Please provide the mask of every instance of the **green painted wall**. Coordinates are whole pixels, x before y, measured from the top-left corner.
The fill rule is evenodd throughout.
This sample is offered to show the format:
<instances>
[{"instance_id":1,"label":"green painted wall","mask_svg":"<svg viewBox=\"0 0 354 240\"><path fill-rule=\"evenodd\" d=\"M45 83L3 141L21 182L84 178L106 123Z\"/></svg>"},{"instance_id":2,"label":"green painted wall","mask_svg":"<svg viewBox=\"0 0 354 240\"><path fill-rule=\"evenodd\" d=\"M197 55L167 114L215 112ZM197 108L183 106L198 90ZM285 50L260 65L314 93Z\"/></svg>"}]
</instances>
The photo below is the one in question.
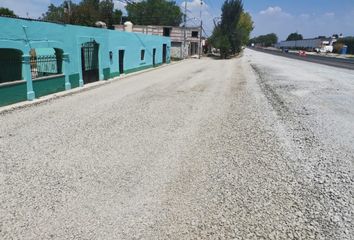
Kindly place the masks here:
<instances>
[{"instance_id":1,"label":"green painted wall","mask_svg":"<svg viewBox=\"0 0 354 240\"><path fill-rule=\"evenodd\" d=\"M73 74L69 76L69 80L71 84L71 88L73 88L71 89L79 87L79 82L80 76L77 72L77 74Z\"/></svg>"},{"instance_id":2,"label":"green painted wall","mask_svg":"<svg viewBox=\"0 0 354 240\"><path fill-rule=\"evenodd\" d=\"M139 67L126 70L123 72L127 74L132 73L143 70L154 67L151 65L147 65Z\"/></svg>"},{"instance_id":3,"label":"green painted wall","mask_svg":"<svg viewBox=\"0 0 354 240\"><path fill-rule=\"evenodd\" d=\"M110 74L110 78L113 78L121 76L120 75L120 73L118 72L111 72Z\"/></svg>"},{"instance_id":4,"label":"green painted wall","mask_svg":"<svg viewBox=\"0 0 354 240\"><path fill-rule=\"evenodd\" d=\"M110 77L110 68L104 68L103 70L104 80L108 80Z\"/></svg>"},{"instance_id":5,"label":"green painted wall","mask_svg":"<svg viewBox=\"0 0 354 240\"><path fill-rule=\"evenodd\" d=\"M0 87L0 106L4 106L18 102L23 101L24 101L27 99L27 95L26 82L21 82L21 83L8 86L4 86Z\"/></svg>"},{"instance_id":6,"label":"green painted wall","mask_svg":"<svg viewBox=\"0 0 354 240\"><path fill-rule=\"evenodd\" d=\"M39 97L54 93L62 91L66 90L65 89L65 79L64 75L59 77L42 80L39 80L33 81L33 88L37 97Z\"/></svg>"}]
</instances>

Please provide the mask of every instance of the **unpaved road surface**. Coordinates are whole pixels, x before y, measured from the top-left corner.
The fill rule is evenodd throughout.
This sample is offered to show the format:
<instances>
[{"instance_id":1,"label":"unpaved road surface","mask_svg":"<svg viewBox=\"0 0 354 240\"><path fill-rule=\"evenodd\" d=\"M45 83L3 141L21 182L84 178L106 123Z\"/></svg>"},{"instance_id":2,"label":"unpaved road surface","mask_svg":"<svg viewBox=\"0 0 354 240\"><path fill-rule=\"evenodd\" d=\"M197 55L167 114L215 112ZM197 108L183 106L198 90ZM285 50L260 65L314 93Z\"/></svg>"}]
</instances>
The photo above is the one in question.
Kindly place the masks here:
<instances>
[{"instance_id":1,"label":"unpaved road surface","mask_svg":"<svg viewBox=\"0 0 354 240\"><path fill-rule=\"evenodd\" d=\"M251 49L253 50L263 52L270 54L271 54L284 57L289 58L306 61L325 65L335 67L347 69L352 70L354 70L354 59L352 58L347 58L337 57L322 55L307 54L306 56L301 56L297 53L293 52L284 53L280 51L272 49L254 48Z\"/></svg>"},{"instance_id":2,"label":"unpaved road surface","mask_svg":"<svg viewBox=\"0 0 354 240\"><path fill-rule=\"evenodd\" d=\"M353 239L354 91L354 71L332 68L247 50L242 58L230 60L191 60L111 83L92 90L61 98L50 102L0 115L0 239L263 239Z\"/></svg>"}]
</instances>

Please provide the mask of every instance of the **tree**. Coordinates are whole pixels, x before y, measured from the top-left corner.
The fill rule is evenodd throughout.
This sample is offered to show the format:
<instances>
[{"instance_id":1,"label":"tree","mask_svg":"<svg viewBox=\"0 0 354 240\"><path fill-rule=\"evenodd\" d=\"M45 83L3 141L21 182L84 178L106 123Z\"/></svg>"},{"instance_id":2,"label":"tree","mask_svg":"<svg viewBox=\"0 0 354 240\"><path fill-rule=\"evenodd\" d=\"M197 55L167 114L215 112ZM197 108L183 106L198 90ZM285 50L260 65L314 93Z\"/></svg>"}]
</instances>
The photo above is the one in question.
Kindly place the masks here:
<instances>
[{"instance_id":1,"label":"tree","mask_svg":"<svg viewBox=\"0 0 354 240\"><path fill-rule=\"evenodd\" d=\"M216 26L213 31L213 33L211 37L209 38L208 42L210 42L213 46L214 47L220 50L220 56L222 59L226 59L229 54L230 48L231 50L231 45L227 35L225 34L224 33L220 26Z\"/></svg>"},{"instance_id":2,"label":"tree","mask_svg":"<svg viewBox=\"0 0 354 240\"><path fill-rule=\"evenodd\" d=\"M116 10L118 9L114 10L113 15L113 24L122 24L122 16L123 14L121 10Z\"/></svg>"},{"instance_id":3,"label":"tree","mask_svg":"<svg viewBox=\"0 0 354 240\"><path fill-rule=\"evenodd\" d=\"M242 45L247 45L249 41L250 35L254 28L254 23L253 23L251 15L248 13L242 12L240 18L237 28L241 35L241 41Z\"/></svg>"},{"instance_id":4,"label":"tree","mask_svg":"<svg viewBox=\"0 0 354 240\"><path fill-rule=\"evenodd\" d=\"M302 35L297 33L296 31L295 33L291 33L288 37L286 41L292 41L303 40L303 36Z\"/></svg>"},{"instance_id":5,"label":"tree","mask_svg":"<svg viewBox=\"0 0 354 240\"><path fill-rule=\"evenodd\" d=\"M96 21L101 21L100 16L100 11L99 13L100 7L100 1L98 0L82 0L79 4L76 10L76 11L73 12L74 18L73 17L74 22L73 23L75 24L87 26L95 26Z\"/></svg>"},{"instance_id":6,"label":"tree","mask_svg":"<svg viewBox=\"0 0 354 240\"><path fill-rule=\"evenodd\" d=\"M354 54L354 36L350 36L352 37L347 37L339 39L336 43L336 45L341 44L342 46L346 45L347 47L347 53L350 54Z\"/></svg>"},{"instance_id":7,"label":"tree","mask_svg":"<svg viewBox=\"0 0 354 240\"><path fill-rule=\"evenodd\" d=\"M261 35L250 40L250 44L253 44L258 45L264 47L269 47L273 45L278 42L278 38L276 34L275 33L271 33L266 35Z\"/></svg>"},{"instance_id":8,"label":"tree","mask_svg":"<svg viewBox=\"0 0 354 240\"><path fill-rule=\"evenodd\" d=\"M179 7L175 1L157 0L144 0L140 2L132 2L127 4L126 8L128 15L128 19L135 24L142 25L157 25L178 26L181 24L183 15Z\"/></svg>"},{"instance_id":9,"label":"tree","mask_svg":"<svg viewBox=\"0 0 354 240\"><path fill-rule=\"evenodd\" d=\"M104 22L106 23L108 28L112 28L113 26L113 21L114 7L114 3L111 1L113 0L104 0L99 3L99 19Z\"/></svg>"},{"instance_id":10,"label":"tree","mask_svg":"<svg viewBox=\"0 0 354 240\"><path fill-rule=\"evenodd\" d=\"M17 15L11 10L7 8L0 7L0 16L15 17L17 17Z\"/></svg>"},{"instance_id":11,"label":"tree","mask_svg":"<svg viewBox=\"0 0 354 240\"><path fill-rule=\"evenodd\" d=\"M223 32L228 38L231 46L231 50L233 54L240 51L242 39L241 41L241 34L238 30L237 27L241 17L241 15L243 11L243 5L241 0L226 0L223 5L222 8L221 24L220 26Z\"/></svg>"},{"instance_id":12,"label":"tree","mask_svg":"<svg viewBox=\"0 0 354 240\"><path fill-rule=\"evenodd\" d=\"M42 15L42 20L67 23L86 26L94 26L97 21L105 22L108 28L112 28L114 24L119 24L121 20L122 12L114 9L114 4L112 0L82 0L78 5L69 0L62 2L62 5L56 6L53 4L49 5L46 13Z\"/></svg>"},{"instance_id":13,"label":"tree","mask_svg":"<svg viewBox=\"0 0 354 240\"><path fill-rule=\"evenodd\" d=\"M58 22L65 22L64 6L63 4L59 6L55 6L54 4L50 4L46 13L42 14L42 19L47 21Z\"/></svg>"},{"instance_id":14,"label":"tree","mask_svg":"<svg viewBox=\"0 0 354 240\"><path fill-rule=\"evenodd\" d=\"M234 54L240 51L243 43L249 36L251 29L253 29L253 23L249 15L246 15L243 11L243 7L242 0L226 0L222 7L222 11L221 22L215 27L212 35L209 39L209 41L212 45L220 50L221 58L226 58L230 53ZM245 15L242 17L243 13Z\"/></svg>"}]
</instances>

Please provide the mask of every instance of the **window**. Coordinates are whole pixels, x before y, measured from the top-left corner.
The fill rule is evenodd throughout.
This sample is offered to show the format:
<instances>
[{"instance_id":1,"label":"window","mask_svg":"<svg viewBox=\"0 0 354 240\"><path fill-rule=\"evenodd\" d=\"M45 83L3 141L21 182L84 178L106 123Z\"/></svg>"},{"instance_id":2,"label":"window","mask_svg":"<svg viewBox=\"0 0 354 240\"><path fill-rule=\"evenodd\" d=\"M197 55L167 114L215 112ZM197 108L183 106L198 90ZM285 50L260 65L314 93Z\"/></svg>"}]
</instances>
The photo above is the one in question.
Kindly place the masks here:
<instances>
[{"instance_id":1,"label":"window","mask_svg":"<svg viewBox=\"0 0 354 240\"><path fill-rule=\"evenodd\" d=\"M32 49L30 52L31 57L30 62L32 78L33 79L59 74L62 74L62 59L63 51L59 49L49 48L38 48L36 49Z\"/></svg>"},{"instance_id":2,"label":"window","mask_svg":"<svg viewBox=\"0 0 354 240\"><path fill-rule=\"evenodd\" d=\"M18 50L14 49L0 49L0 84L2 83L11 82L19 80L22 80L22 52Z\"/></svg>"},{"instance_id":3,"label":"window","mask_svg":"<svg viewBox=\"0 0 354 240\"><path fill-rule=\"evenodd\" d=\"M141 61L144 61L145 57L145 50L141 50Z\"/></svg>"},{"instance_id":4,"label":"window","mask_svg":"<svg viewBox=\"0 0 354 240\"><path fill-rule=\"evenodd\" d=\"M197 32L199 31L192 31L192 37L194 38L198 38L199 33Z\"/></svg>"},{"instance_id":5,"label":"window","mask_svg":"<svg viewBox=\"0 0 354 240\"><path fill-rule=\"evenodd\" d=\"M168 28L164 27L163 30L163 36L170 37L171 33L171 28Z\"/></svg>"},{"instance_id":6,"label":"window","mask_svg":"<svg viewBox=\"0 0 354 240\"><path fill-rule=\"evenodd\" d=\"M177 48L182 47L182 42L171 42L171 47L179 47Z\"/></svg>"}]
</instances>

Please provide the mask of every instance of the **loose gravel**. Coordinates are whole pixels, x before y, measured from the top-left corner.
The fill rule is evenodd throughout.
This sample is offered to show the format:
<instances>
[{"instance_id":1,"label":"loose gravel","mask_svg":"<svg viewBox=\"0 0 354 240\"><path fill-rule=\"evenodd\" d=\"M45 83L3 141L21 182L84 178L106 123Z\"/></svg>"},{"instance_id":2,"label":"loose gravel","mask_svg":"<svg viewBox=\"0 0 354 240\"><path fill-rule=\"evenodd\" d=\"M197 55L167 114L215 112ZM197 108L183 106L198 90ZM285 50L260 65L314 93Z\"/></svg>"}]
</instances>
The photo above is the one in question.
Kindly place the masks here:
<instances>
[{"instance_id":1,"label":"loose gravel","mask_svg":"<svg viewBox=\"0 0 354 240\"><path fill-rule=\"evenodd\" d=\"M354 72L317 65L246 50L243 57L230 60L191 60L119 81L114 81L102 87L0 115L0 239L353 239L353 177L354 141L353 108Z\"/></svg>"}]
</instances>

